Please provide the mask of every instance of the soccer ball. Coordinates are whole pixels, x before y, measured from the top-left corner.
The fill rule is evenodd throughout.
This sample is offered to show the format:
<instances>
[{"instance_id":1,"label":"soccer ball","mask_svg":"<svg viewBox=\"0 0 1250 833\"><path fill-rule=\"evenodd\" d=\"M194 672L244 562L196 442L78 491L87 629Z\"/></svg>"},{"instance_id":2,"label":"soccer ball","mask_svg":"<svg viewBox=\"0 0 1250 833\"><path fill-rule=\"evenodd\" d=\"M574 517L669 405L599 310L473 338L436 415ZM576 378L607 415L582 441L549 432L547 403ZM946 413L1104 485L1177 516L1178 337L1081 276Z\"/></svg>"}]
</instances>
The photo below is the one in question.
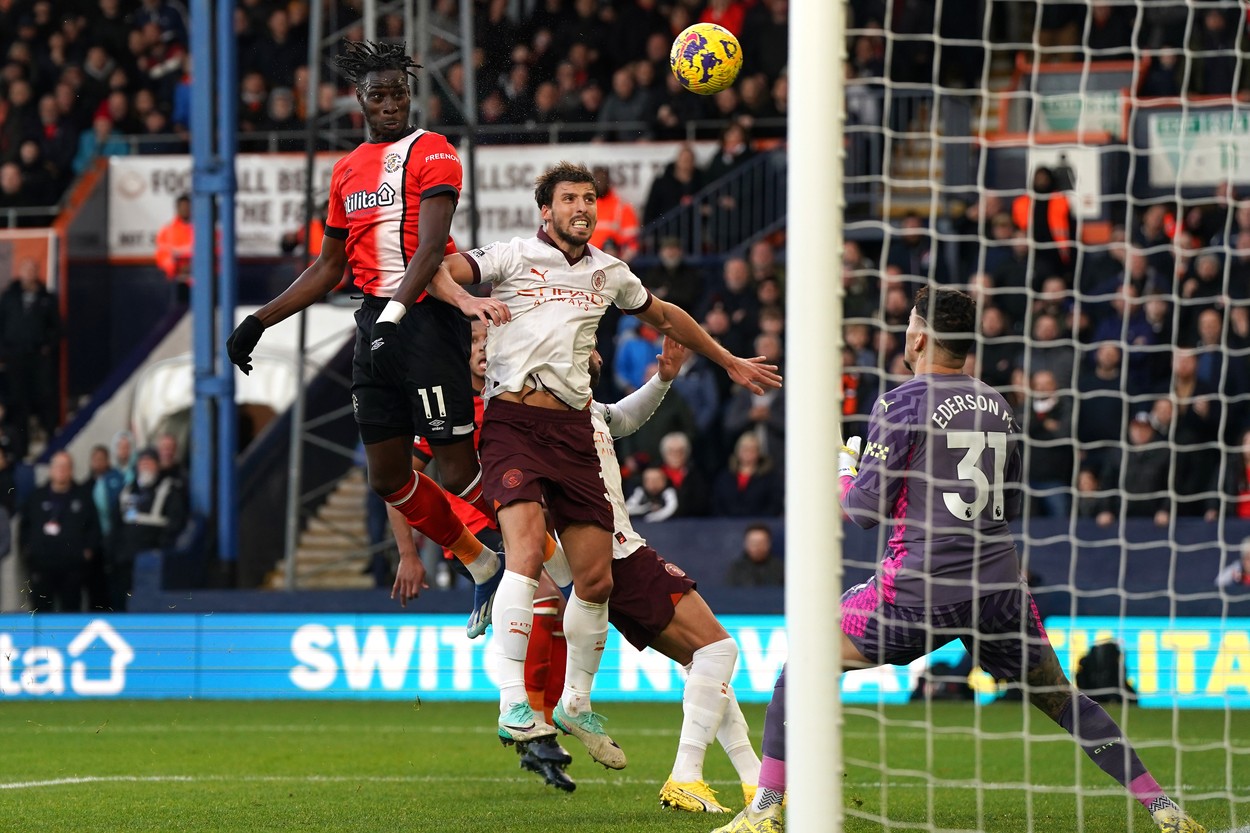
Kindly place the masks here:
<instances>
[{"instance_id":1,"label":"soccer ball","mask_svg":"<svg viewBox=\"0 0 1250 833\"><path fill-rule=\"evenodd\" d=\"M670 53L670 67L678 81L688 90L703 95L712 95L732 85L741 69L742 61L741 47L735 36L725 28L711 23L697 23L682 31L673 42Z\"/></svg>"}]
</instances>

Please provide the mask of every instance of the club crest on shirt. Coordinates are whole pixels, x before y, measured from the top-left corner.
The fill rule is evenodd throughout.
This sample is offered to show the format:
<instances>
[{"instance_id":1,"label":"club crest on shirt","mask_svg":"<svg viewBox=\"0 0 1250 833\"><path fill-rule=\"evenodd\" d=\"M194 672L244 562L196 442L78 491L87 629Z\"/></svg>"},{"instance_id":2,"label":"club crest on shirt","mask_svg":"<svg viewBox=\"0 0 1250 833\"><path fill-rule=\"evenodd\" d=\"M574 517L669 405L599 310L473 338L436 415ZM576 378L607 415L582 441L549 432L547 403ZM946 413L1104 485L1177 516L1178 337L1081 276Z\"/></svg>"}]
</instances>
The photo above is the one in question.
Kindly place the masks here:
<instances>
[{"instance_id":1,"label":"club crest on shirt","mask_svg":"<svg viewBox=\"0 0 1250 833\"><path fill-rule=\"evenodd\" d=\"M686 575L682 569L671 563L665 563L665 570L672 576L680 578Z\"/></svg>"},{"instance_id":2,"label":"club crest on shirt","mask_svg":"<svg viewBox=\"0 0 1250 833\"><path fill-rule=\"evenodd\" d=\"M604 288L606 281L606 276L603 270L596 270L592 275L591 281L592 287L596 292L600 291Z\"/></svg>"},{"instance_id":3,"label":"club crest on shirt","mask_svg":"<svg viewBox=\"0 0 1250 833\"><path fill-rule=\"evenodd\" d=\"M393 152L387 154L384 158L383 162L384 170L389 173L394 173L400 169L402 162L400 155Z\"/></svg>"},{"instance_id":4,"label":"club crest on shirt","mask_svg":"<svg viewBox=\"0 0 1250 833\"><path fill-rule=\"evenodd\" d=\"M522 472L518 469L514 468L506 471L501 478L501 482L504 487L510 489L515 488L521 484L523 477Z\"/></svg>"}]
</instances>

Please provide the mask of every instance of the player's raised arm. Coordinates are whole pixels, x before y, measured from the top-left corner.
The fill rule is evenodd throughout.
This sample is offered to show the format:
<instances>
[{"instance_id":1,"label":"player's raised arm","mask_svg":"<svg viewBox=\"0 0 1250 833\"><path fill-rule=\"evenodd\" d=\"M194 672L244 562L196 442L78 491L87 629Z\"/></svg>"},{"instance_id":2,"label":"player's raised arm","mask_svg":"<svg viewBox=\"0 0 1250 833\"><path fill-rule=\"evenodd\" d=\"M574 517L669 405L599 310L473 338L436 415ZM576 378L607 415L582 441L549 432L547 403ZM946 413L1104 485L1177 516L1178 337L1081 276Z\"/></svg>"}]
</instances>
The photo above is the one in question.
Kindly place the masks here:
<instances>
[{"instance_id":1,"label":"player's raised arm","mask_svg":"<svg viewBox=\"0 0 1250 833\"><path fill-rule=\"evenodd\" d=\"M346 263L345 240L327 233L323 240L321 251L316 260L284 291L254 314L246 317L235 329L227 341L226 350L230 361L248 375L252 369L251 356L265 329L305 309L324 298L342 279Z\"/></svg>"},{"instance_id":2,"label":"player's raised arm","mask_svg":"<svg viewBox=\"0 0 1250 833\"><path fill-rule=\"evenodd\" d=\"M652 301L645 309L637 313L637 317L653 326L663 334L707 357L726 370L732 380L756 394L762 394L765 388L781 388L782 378L777 372L777 366L765 363L765 357L740 358L734 355L714 340L690 315L680 308L654 297Z\"/></svg>"}]
</instances>

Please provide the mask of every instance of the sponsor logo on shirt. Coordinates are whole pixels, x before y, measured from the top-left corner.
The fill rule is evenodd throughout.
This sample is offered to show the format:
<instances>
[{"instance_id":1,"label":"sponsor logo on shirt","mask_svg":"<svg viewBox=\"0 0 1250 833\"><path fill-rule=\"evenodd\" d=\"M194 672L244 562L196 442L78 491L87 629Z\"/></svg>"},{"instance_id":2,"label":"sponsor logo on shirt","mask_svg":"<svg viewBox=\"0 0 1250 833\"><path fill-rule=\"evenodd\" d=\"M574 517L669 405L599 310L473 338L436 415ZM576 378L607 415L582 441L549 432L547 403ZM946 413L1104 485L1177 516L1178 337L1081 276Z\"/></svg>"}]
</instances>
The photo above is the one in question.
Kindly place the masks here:
<instances>
[{"instance_id":1,"label":"sponsor logo on shirt","mask_svg":"<svg viewBox=\"0 0 1250 833\"><path fill-rule=\"evenodd\" d=\"M383 183L376 191L372 192L363 190L352 193L344 198L344 205L345 213L350 214L354 212L394 204L396 191L389 184Z\"/></svg>"},{"instance_id":2,"label":"sponsor logo on shirt","mask_svg":"<svg viewBox=\"0 0 1250 833\"><path fill-rule=\"evenodd\" d=\"M448 152L440 152L428 155L425 159L426 162L430 162L438 160L445 160L458 162L459 160L455 154Z\"/></svg>"}]
</instances>

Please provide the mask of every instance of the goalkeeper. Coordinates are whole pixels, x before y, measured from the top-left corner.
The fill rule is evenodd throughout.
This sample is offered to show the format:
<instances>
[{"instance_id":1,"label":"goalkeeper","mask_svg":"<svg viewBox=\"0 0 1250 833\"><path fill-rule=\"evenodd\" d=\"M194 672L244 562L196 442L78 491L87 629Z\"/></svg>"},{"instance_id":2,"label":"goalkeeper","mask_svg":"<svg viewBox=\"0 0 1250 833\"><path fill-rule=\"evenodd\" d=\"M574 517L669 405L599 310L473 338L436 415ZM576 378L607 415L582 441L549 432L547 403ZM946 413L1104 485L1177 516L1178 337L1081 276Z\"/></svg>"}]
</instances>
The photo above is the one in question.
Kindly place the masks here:
<instances>
[{"instance_id":1,"label":"goalkeeper","mask_svg":"<svg viewBox=\"0 0 1250 833\"><path fill-rule=\"evenodd\" d=\"M905 334L904 359L916 377L877 400L872 411L861 459L859 440L851 440L840 455L840 488L845 514L859 526L870 529L887 517L893 528L876 576L842 596L842 664L848 669L907 664L958 638L981 668L998 679L1024 684L1030 702L1074 737L1093 762L1132 793L1164 833L1206 833L1159 787L1106 710L1070 685L1048 640L1021 571L1008 521L1020 513L1021 439L1010 407L996 391L961 371L976 328L975 305L968 295L954 290L921 288ZM780 812L785 789L784 668L767 711L759 788L751 805L716 833L778 833L783 830Z\"/></svg>"}]
</instances>

